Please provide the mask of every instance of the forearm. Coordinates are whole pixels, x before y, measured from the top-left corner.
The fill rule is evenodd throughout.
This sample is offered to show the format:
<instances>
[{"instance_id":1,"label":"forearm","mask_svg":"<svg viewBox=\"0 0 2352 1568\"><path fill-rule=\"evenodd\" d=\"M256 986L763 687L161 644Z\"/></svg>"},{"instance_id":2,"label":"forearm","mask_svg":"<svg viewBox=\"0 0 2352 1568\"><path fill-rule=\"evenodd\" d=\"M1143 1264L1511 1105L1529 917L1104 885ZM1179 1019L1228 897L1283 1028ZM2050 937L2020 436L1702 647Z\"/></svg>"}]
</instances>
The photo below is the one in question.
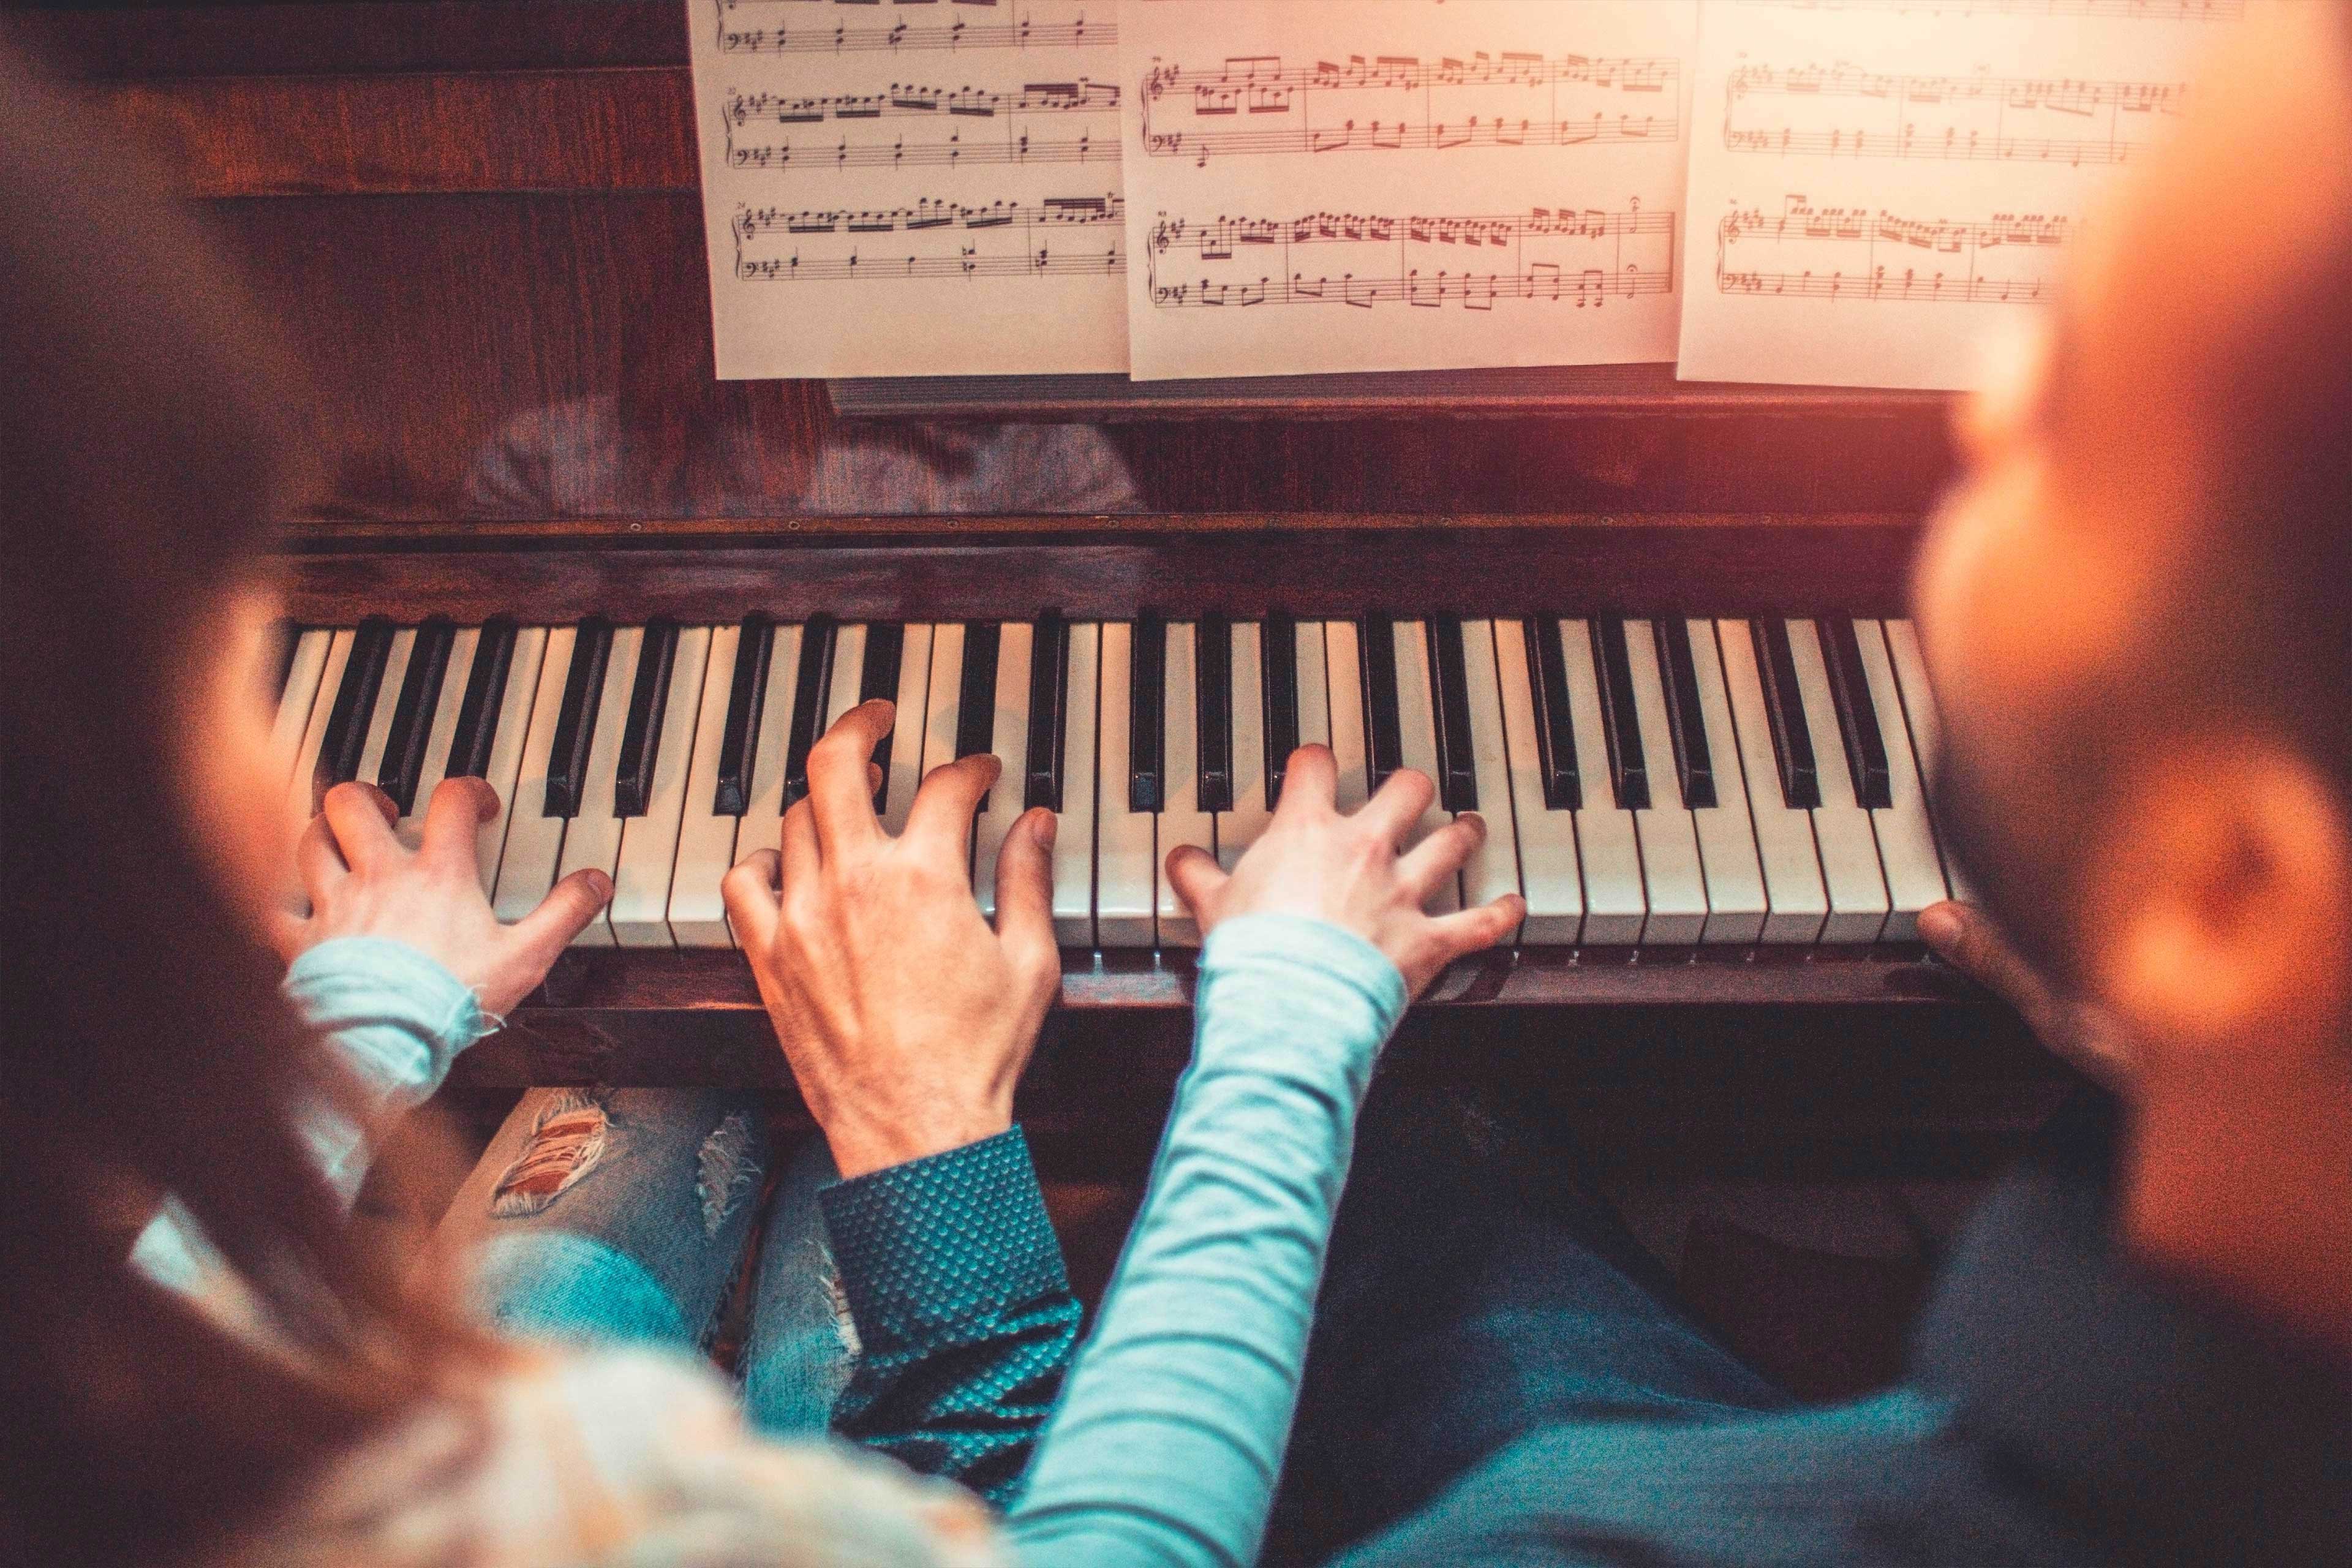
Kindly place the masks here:
<instances>
[{"instance_id":1,"label":"forearm","mask_svg":"<svg viewBox=\"0 0 2352 1568\"><path fill-rule=\"evenodd\" d=\"M861 1338L858 1369L835 1406L835 1431L896 1458L915 1470L957 1480L1002 1507L1017 1489L1036 1436L1060 1391L1081 1317L1024 1139L1018 1130L836 1184L820 1194L842 1284Z\"/></svg>"},{"instance_id":2,"label":"forearm","mask_svg":"<svg viewBox=\"0 0 2352 1568\"><path fill-rule=\"evenodd\" d=\"M1374 948L1329 926L1283 917L1248 917L1218 928L1202 957L1195 1059L1181 1083L1144 1210L1060 1410L1046 1433L1009 1531L1025 1564L1245 1563L1255 1557L1286 1440L1328 1234L1348 1163L1355 1115L1379 1048L1405 1005L1402 977Z\"/></svg>"}]
</instances>

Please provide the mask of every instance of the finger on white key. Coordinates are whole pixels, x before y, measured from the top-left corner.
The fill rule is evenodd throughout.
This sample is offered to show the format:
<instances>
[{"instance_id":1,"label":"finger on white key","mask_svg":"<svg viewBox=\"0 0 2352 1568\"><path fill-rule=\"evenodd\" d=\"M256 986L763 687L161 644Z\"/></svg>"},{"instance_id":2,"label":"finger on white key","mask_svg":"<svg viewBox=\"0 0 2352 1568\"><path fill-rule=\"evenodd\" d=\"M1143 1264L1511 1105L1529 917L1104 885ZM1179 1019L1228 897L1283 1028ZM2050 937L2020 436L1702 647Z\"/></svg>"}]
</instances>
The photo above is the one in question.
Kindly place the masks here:
<instances>
[{"instance_id":1,"label":"finger on white key","mask_svg":"<svg viewBox=\"0 0 2352 1568\"><path fill-rule=\"evenodd\" d=\"M1233 808L1217 814L1214 826L1218 861L1229 872L1270 822L1269 773L1287 758L1269 756L1267 698L1269 674L1265 659L1266 628L1255 623L1239 623L1232 627L1230 716L1232 726ZM1296 671L1292 669L1281 696L1290 701L1295 728ZM1282 636L1290 637L1291 627L1279 626Z\"/></svg>"},{"instance_id":2,"label":"finger on white key","mask_svg":"<svg viewBox=\"0 0 2352 1568\"><path fill-rule=\"evenodd\" d=\"M413 657L387 749L387 772L398 769L400 788L383 784L398 804L404 789L408 792L403 816L394 829L403 843L414 850L421 841L423 814L435 790L446 775L480 635L478 627L442 627L446 638L435 651L433 626L420 627L420 650ZM421 707L413 715L407 709L407 700L413 688ZM411 724L421 725L423 735L417 740Z\"/></svg>"},{"instance_id":3,"label":"finger on white key","mask_svg":"<svg viewBox=\"0 0 2352 1568\"><path fill-rule=\"evenodd\" d=\"M356 633L348 627L332 633L320 672L318 692L303 725L302 737L295 752L288 781L289 812L304 826L318 814L320 794L315 778L336 696L340 692Z\"/></svg>"},{"instance_id":4,"label":"finger on white key","mask_svg":"<svg viewBox=\"0 0 2352 1568\"><path fill-rule=\"evenodd\" d=\"M984 917L993 920L996 907L995 879L1005 834L1025 811L1025 782L1034 627L1027 622L1008 622L995 628L997 643L993 686L982 699L993 706L988 749L999 761L1001 773L974 819L972 872L975 896Z\"/></svg>"},{"instance_id":5,"label":"finger on white key","mask_svg":"<svg viewBox=\"0 0 2352 1568\"><path fill-rule=\"evenodd\" d=\"M548 628L515 785L507 803L509 819L493 899L494 909L501 921L517 921L538 907L553 885L568 818L549 809L549 775L570 669L579 650L577 626Z\"/></svg>"},{"instance_id":6,"label":"finger on white key","mask_svg":"<svg viewBox=\"0 0 2352 1568\"><path fill-rule=\"evenodd\" d=\"M1326 655L1328 723L1336 773L1335 806L1342 815L1354 813L1370 799L1370 764L1363 692L1363 671L1358 623L1337 619L1322 623Z\"/></svg>"},{"instance_id":7,"label":"finger on white key","mask_svg":"<svg viewBox=\"0 0 2352 1568\"><path fill-rule=\"evenodd\" d=\"M1507 894L1522 893L1517 825L1497 662L1496 623L1477 619L1461 624L1471 746L1477 789L1477 809L1486 824L1486 837L1465 864L1461 875L1464 908L1475 908Z\"/></svg>"},{"instance_id":8,"label":"finger on white key","mask_svg":"<svg viewBox=\"0 0 2352 1568\"><path fill-rule=\"evenodd\" d=\"M566 827L557 871L558 879L592 868L615 879L624 826L615 799L616 778L646 629L634 626L614 629L576 812ZM573 946L613 946L615 941L607 912L590 921L574 940Z\"/></svg>"},{"instance_id":9,"label":"finger on white key","mask_svg":"<svg viewBox=\"0 0 2352 1568\"><path fill-rule=\"evenodd\" d=\"M1554 805L1545 784L1534 692L1539 652L1530 637L1558 632L1557 621L1503 620L1493 623L1496 678L1510 781L1511 813L1528 910L1520 939L1538 945L1572 945L1579 941L1583 923L1583 884L1572 805ZM1496 813L1486 810L1491 826Z\"/></svg>"},{"instance_id":10,"label":"finger on white key","mask_svg":"<svg viewBox=\"0 0 2352 1568\"><path fill-rule=\"evenodd\" d=\"M1159 872L1154 814L1135 808L1131 785L1134 622L1106 622L1101 626L1098 687L1096 904L1097 939L1102 947L1150 948L1155 942L1154 916Z\"/></svg>"},{"instance_id":11,"label":"finger on white key","mask_svg":"<svg viewBox=\"0 0 2352 1568\"><path fill-rule=\"evenodd\" d=\"M674 867L669 877L665 916L672 939L680 947L724 948L731 944L720 884L736 859L734 849L740 816L720 810L719 782L735 682L739 678L757 681L765 678L765 663L744 665L740 657L744 643L743 627L736 624L711 629L684 791Z\"/></svg>"},{"instance_id":12,"label":"finger on white key","mask_svg":"<svg viewBox=\"0 0 2352 1568\"><path fill-rule=\"evenodd\" d=\"M1165 857L1181 844L1194 847L1214 856L1213 818L1200 807L1201 784L1196 624L1184 622L1167 625L1164 712L1164 803L1157 819L1157 857L1154 867L1158 943L1162 947L1193 947L1201 942L1197 923L1166 876Z\"/></svg>"},{"instance_id":13,"label":"finger on white key","mask_svg":"<svg viewBox=\"0 0 2352 1568\"><path fill-rule=\"evenodd\" d=\"M1421 772L1436 781L1441 772L1437 743L1435 704L1426 624L1417 620L1393 622L1390 634L1395 656L1400 752L1402 765ZM1431 804L1400 842L1401 852L1408 849L1453 819L1440 795L1433 795ZM1449 912L1462 907L1458 876L1442 882L1426 905L1433 913Z\"/></svg>"},{"instance_id":14,"label":"finger on white key","mask_svg":"<svg viewBox=\"0 0 2352 1568\"><path fill-rule=\"evenodd\" d=\"M798 696L796 681L801 662L803 626L778 625L772 630L767 677L750 761L751 775L744 813L739 825L735 850L738 864L759 851L779 849L782 842L782 820L787 803L788 758Z\"/></svg>"},{"instance_id":15,"label":"finger on white key","mask_svg":"<svg viewBox=\"0 0 2352 1568\"><path fill-rule=\"evenodd\" d=\"M929 624L912 624L903 627L895 703L894 730L890 738L879 817L884 830L894 836L902 833L926 767L927 707L937 628Z\"/></svg>"},{"instance_id":16,"label":"finger on white key","mask_svg":"<svg viewBox=\"0 0 2352 1568\"><path fill-rule=\"evenodd\" d=\"M1098 942L1094 920L1096 832L1099 768L1098 724L1101 682L1101 624L1087 623L1068 626L1065 634L1066 668L1064 684L1063 764L1057 832L1051 857L1054 880L1053 913L1057 941L1068 945L1092 949Z\"/></svg>"}]
</instances>

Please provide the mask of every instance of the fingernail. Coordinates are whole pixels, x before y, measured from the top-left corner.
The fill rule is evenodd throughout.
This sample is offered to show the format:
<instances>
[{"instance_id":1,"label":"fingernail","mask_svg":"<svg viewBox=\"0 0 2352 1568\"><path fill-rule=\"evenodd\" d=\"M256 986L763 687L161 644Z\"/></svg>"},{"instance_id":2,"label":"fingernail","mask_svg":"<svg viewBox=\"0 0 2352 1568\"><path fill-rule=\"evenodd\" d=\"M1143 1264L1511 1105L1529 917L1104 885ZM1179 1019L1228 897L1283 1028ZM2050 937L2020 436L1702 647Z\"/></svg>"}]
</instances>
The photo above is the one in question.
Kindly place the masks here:
<instances>
[{"instance_id":1,"label":"fingernail","mask_svg":"<svg viewBox=\"0 0 2352 1568\"><path fill-rule=\"evenodd\" d=\"M601 901L610 902L614 891L614 885L611 878L601 870L593 870L592 875L592 885Z\"/></svg>"},{"instance_id":2,"label":"fingernail","mask_svg":"<svg viewBox=\"0 0 2352 1568\"><path fill-rule=\"evenodd\" d=\"M1041 847L1050 850L1055 843L1058 830L1058 818L1056 814L1048 810L1041 810L1033 827L1033 832Z\"/></svg>"}]
</instances>

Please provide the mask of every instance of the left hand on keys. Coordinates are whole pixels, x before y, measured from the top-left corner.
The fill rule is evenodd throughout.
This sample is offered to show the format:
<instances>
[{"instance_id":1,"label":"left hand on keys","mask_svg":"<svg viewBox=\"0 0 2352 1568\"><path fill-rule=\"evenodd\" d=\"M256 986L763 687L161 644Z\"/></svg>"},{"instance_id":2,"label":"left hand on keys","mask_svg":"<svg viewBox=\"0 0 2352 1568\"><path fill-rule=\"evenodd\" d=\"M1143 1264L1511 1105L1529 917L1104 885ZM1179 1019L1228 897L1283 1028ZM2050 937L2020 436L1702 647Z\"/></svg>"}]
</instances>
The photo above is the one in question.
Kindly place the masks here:
<instances>
[{"instance_id":1,"label":"left hand on keys","mask_svg":"<svg viewBox=\"0 0 2352 1568\"><path fill-rule=\"evenodd\" d=\"M877 699L845 714L808 754L809 795L784 814L781 850L760 850L734 868L722 883L728 911L800 1087L845 1179L978 1141L1011 1127L1013 1092L1060 981L1059 955L1051 922L1051 851L1056 819L1045 808L1030 811L1007 832L998 862L994 929L980 915L968 867L974 813L1001 770L993 756L973 755L933 770L919 787L902 835L891 837L876 816L872 752L893 726L894 704Z\"/></svg>"}]
</instances>

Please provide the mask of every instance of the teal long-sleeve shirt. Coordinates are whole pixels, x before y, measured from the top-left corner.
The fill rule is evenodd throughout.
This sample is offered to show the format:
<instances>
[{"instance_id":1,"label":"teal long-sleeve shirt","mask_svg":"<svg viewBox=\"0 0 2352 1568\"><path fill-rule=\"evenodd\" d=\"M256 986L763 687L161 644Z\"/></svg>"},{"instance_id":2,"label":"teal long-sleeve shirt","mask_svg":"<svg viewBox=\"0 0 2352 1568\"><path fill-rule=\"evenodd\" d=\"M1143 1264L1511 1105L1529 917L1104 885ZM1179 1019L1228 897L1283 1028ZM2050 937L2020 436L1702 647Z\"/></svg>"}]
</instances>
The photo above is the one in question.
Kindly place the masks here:
<instances>
[{"instance_id":1,"label":"teal long-sleeve shirt","mask_svg":"<svg viewBox=\"0 0 2352 1568\"><path fill-rule=\"evenodd\" d=\"M1217 927L1201 957L1195 1057L1180 1087L1148 1194L1092 1339L1061 1388L1078 1318L1025 1147L1016 1132L838 1184L822 1194L845 1290L866 1342L866 1360L841 1408L843 1434L1013 1505L1005 1530L1024 1565L1237 1564L1255 1558L1297 1393L1317 1286L1360 1103L1377 1053L1406 1005L1401 975L1373 947L1330 926L1287 916L1249 916ZM493 1026L458 981L425 956L396 943L346 938L307 952L288 974L289 994L335 1047L363 1091L359 1121L320 1113L306 1125L316 1156L348 1201L364 1174L370 1131L432 1094L460 1051ZM195 1285L206 1261L200 1237L168 1209L139 1242L138 1261L167 1282ZM1021 1481L1021 1465L1048 1409L1055 1412Z\"/></svg>"}]
</instances>

